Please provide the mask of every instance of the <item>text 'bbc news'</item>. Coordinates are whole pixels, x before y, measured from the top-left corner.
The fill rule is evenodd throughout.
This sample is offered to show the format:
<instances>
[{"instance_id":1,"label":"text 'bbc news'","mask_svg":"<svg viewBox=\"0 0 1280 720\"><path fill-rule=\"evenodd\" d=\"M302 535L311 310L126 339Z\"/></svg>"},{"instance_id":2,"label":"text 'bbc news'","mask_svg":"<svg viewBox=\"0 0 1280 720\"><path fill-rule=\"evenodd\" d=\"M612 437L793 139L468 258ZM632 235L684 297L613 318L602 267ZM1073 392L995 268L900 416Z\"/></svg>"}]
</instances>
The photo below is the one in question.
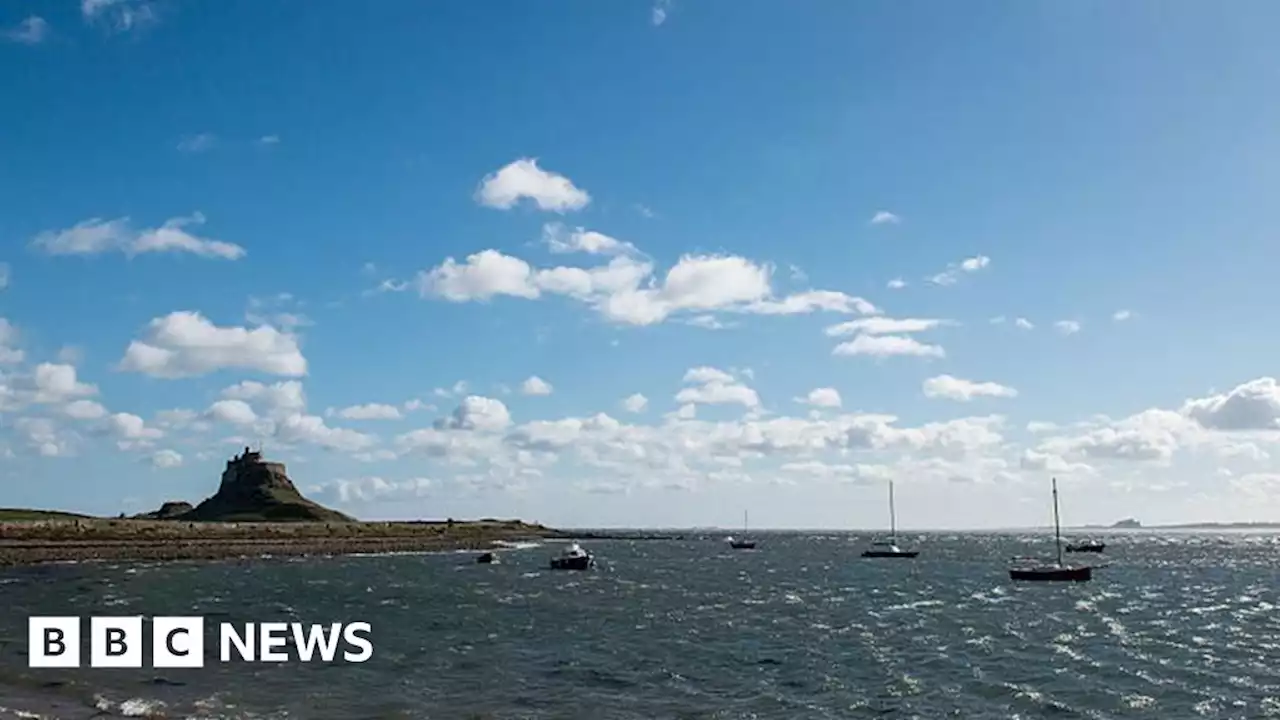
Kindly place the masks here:
<instances>
[{"instance_id":1,"label":"text 'bbc news'","mask_svg":"<svg viewBox=\"0 0 1280 720\"><path fill-rule=\"evenodd\" d=\"M216 657L219 662L326 662L364 663L372 657L371 626L365 622L314 624L271 622L239 624L224 622L218 625L218 645ZM89 617L88 666L96 668L144 668L145 629L143 617ZM150 668L199 668L205 666L205 622L203 617L154 617L151 621ZM34 616L29 618L29 668L68 668L81 666L82 618L73 616Z\"/></svg>"}]
</instances>

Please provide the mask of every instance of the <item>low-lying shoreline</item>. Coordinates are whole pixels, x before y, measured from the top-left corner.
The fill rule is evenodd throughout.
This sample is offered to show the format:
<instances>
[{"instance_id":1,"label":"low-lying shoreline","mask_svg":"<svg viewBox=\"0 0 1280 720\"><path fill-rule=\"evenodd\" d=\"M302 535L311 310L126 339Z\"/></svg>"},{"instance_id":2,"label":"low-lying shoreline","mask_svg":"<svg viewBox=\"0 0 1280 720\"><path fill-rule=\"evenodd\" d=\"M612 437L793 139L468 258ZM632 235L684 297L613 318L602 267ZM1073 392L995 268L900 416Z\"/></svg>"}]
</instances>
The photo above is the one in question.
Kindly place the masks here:
<instances>
[{"instance_id":1,"label":"low-lying shoreline","mask_svg":"<svg viewBox=\"0 0 1280 720\"><path fill-rule=\"evenodd\" d=\"M543 526L514 521L368 522L336 523L312 522L272 523L227 523L121 519L84 519L0 523L0 567L75 561L118 561L213 560L264 556L318 556L400 552L422 552L494 548L502 543L568 538L569 534Z\"/></svg>"}]
</instances>

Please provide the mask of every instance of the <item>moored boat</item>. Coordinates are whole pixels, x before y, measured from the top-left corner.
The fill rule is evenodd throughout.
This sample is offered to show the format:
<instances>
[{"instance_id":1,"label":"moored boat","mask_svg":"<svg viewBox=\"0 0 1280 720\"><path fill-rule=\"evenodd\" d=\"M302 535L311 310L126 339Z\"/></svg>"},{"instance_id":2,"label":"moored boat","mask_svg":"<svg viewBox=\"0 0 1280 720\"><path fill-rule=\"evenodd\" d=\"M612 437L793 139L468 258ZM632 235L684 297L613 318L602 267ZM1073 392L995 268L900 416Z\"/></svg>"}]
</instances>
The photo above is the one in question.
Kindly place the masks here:
<instances>
[{"instance_id":1,"label":"moored boat","mask_svg":"<svg viewBox=\"0 0 1280 720\"><path fill-rule=\"evenodd\" d=\"M1091 539L1076 543L1070 543L1065 546L1065 551L1069 553L1102 553L1105 548L1105 543L1101 541Z\"/></svg>"},{"instance_id":2,"label":"moored boat","mask_svg":"<svg viewBox=\"0 0 1280 720\"><path fill-rule=\"evenodd\" d=\"M1078 582L1090 581L1092 576L1092 568L1088 566L1059 565L1053 564L1031 564L1026 566L1011 568L1009 572L1011 580L1020 581L1043 581Z\"/></svg>"},{"instance_id":3,"label":"moored boat","mask_svg":"<svg viewBox=\"0 0 1280 720\"><path fill-rule=\"evenodd\" d=\"M550 568L558 570L587 570L594 566L594 557L576 543L572 543L558 556L550 559Z\"/></svg>"},{"instance_id":4,"label":"moored boat","mask_svg":"<svg viewBox=\"0 0 1280 720\"><path fill-rule=\"evenodd\" d=\"M731 536L726 539L732 549L754 549L756 546L756 542L745 537L741 539L736 539ZM748 527L748 512L744 509L744 537Z\"/></svg>"},{"instance_id":5,"label":"moored boat","mask_svg":"<svg viewBox=\"0 0 1280 720\"><path fill-rule=\"evenodd\" d=\"M864 558L885 558L912 559L919 555L919 550L905 550L896 545L896 510L894 500L894 488L892 480L889 481L889 489L890 538L886 540L874 541L869 549L865 550L860 556Z\"/></svg>"},{"instance_id":6,"label":"moored boat","mask_svg":"<svg viewBox=\"0 0 1280 720\"><path fill-rule=\"evenodd\" d=\"M1057 582L1081 582L1090 581L1092 576L1092 567L1085 565L1065 565L1062 559L1063 547L1061 539L1058 502L1058 494L1055 477L1052 482L1052 490L1054 514L1055 541L1057 554L1055 563L1026 561L1009 569L1010 580L1018 581Z\"/></svg>"},{"instance_id":7,"label":"moored boat","mask_svg":"<svg viewBox=\"0 0 1280 720\"><path fill-rule=\"evenodd\" d=\"M871 547L863 552L861 556L865 558L894 558L909 559L917 557L920 551L908 550L903 550L891 541L877 541L872 543Z\"/></svg>"},{"instance_id":8,"label":"moored boat","mask_svg":"<svg viewBox=\"0 0 1280 720\"><path fill-rule=\"evenodd\" d=\"M498 557L494 552L486 552L476 557L476 563L481 564L496 564L499 562Z\"/></svg>"}]
</instances>

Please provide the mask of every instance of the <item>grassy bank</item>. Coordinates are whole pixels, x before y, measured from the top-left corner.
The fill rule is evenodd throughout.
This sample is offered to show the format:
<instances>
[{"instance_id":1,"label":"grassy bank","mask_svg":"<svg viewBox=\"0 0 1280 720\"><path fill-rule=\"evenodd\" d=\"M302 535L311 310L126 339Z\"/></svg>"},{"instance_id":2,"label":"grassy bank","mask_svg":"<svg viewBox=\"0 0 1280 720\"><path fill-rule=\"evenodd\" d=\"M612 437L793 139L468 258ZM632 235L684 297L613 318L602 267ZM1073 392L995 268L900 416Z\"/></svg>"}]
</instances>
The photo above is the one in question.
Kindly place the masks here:
<instances>
[{"instance_id":1,"label":"grassy bank","mask_svg":"<svg viewBox=\"0 0 1280 720\"><path fill-rule=\"evenodd\" d=\"M0 523L11 522L23 522L47 520L62 520L95 519L91 516L66 512L29 509L13 508L0 508Z\"/></svg>"},{"instance_id":2,"label":"grassy bank","mask_svg":"<svg viewBox=\"0 0 1280 720\"><path fill-rule=\"evenodd\" d=\"M0 565L22 565L56 561L218 559L267 554L283 556L425 551L490 548L495 542L566 537L564 533L542 526L514 520L489 520L446 522L341 522L233 523L67 517L48 516L0 521Z\"/></svg>"}]
</instances>

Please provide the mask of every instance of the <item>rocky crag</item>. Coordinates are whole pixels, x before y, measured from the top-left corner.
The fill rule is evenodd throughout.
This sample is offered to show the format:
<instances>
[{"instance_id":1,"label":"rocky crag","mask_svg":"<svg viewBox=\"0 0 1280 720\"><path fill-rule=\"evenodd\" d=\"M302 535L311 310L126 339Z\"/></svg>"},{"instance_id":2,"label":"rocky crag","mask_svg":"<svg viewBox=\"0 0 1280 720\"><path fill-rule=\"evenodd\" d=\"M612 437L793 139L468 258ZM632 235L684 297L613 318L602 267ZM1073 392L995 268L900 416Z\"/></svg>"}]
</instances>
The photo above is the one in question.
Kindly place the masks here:
<instances>
[{"instance_id":1,"label":"rocky crag","mask_svg":"<svg viewBox=\"0 0 1280 720\"><path fill-rule=\"evenodd\" d=\"M181 518L191 512L194 508L189 502L183 501L171 501L164 502L158 510L132 516L136 519L150 519L154 520L175 519Z\"/></svg>"},{"instance_id":2,"label":"rocky crag","mask_svg":"<svg viewBox=\"0 0 1280 720\"><path fill-rule=\"evenodd\" d=\"M302 496L288 476L284 463L264 461L260 452L255 452L246 447L244 453L236 456L227 462L218 491L193 509L175 518L182 521L247 522L279 522L296 521L353 522L353 518L320 505Z\"/></svg>"}]
</instances>

